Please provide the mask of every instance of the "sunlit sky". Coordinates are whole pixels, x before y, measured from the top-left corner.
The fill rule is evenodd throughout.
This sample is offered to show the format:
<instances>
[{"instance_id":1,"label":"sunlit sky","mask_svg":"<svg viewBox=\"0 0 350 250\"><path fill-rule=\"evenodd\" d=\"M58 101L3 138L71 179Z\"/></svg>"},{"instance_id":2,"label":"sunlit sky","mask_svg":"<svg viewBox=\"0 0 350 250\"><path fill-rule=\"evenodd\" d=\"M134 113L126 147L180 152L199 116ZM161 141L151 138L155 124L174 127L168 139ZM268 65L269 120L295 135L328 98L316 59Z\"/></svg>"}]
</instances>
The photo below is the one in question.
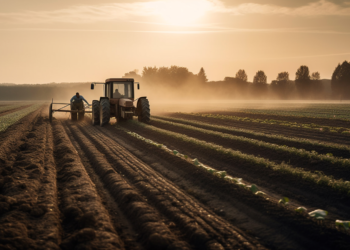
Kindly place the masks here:
<instances>
[{"instance_id":1,"label":"sunlit sky","mask_svg":"<svg viewBox=\"0 0 350 250\"><path fill-rule=\"evenodd\" d=\"M112 77L121 77L124 73L137 69L141 72L144 66L184 66L196 74L203 66L210 81L221 80L226 76L234 76L239 69L245 69L250 81L258 70L264 70L270 83L282 71L288 71L293 80L297 69L300 65L308 65L311 72L319 71L322 78L329 78L338 63L350 59L350 0L252 0L248 1L234 0L99 0L0 0L0 83L33 83L99 81Z\"/></svg>"}]
</instances>

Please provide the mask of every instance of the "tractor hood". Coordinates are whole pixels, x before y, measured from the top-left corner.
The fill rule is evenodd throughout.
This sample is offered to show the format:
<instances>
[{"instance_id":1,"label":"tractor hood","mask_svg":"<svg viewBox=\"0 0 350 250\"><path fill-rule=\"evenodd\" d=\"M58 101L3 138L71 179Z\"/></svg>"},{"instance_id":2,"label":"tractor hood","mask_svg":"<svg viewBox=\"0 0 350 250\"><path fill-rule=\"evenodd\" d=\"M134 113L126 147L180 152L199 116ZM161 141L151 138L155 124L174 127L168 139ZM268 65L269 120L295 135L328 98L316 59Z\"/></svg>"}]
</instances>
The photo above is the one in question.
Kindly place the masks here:
<instances>
[{"instance_id":1,"label":"tractor hood","mask_svg":"<svg viewBox=\"0 0 350 250\"><path fill-rule=\"evenodd\" d=\"M134 107L133 102L131 99L123 99L125 98L119 100L119 106L126 107Z\"/></svg>"}]
</instances>

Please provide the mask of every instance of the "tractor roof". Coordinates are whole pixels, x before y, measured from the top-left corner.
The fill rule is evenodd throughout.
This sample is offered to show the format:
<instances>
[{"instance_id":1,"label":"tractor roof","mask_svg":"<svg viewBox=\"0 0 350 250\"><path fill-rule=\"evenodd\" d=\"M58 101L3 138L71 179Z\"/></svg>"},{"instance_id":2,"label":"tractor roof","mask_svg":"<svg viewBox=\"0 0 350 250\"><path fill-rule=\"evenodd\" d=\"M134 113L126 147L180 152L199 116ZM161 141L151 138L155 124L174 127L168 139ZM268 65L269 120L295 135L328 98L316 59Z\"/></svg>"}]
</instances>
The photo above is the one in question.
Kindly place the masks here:
<instances>
[{"instance_id":1,"label":"tractor roof","mask_svg":"<svg viewBox=\"0 0 350 250\"><path fill-rule=\"evenodd\" d=\"M123 82L128 81L132 82L135 80L132 78L108 78L110 79L106 79L105 83L106 81L106 83L111 82Z\"/></svg>"}]
</instances>

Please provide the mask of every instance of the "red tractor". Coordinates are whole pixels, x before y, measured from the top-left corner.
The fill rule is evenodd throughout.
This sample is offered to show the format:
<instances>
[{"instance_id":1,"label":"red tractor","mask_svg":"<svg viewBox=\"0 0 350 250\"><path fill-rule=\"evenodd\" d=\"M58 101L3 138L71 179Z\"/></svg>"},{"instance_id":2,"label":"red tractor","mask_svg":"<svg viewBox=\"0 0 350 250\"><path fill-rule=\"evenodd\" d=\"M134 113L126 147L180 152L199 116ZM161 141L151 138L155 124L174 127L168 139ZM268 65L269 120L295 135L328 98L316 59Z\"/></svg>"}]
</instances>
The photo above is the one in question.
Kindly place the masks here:
<instances>
[{"instance_id":1,"label":"red tractor","mask_svg":"<svg viewBox=\"0 0 350 250\"><path fill-rule=\"evenodd\" d=\"M109 123L111 117L115 117L118 123L119 122L131 119L135 116L137 116L139 121L146 123L150 122L150 106L147 97L140 97L135 100L134 92L134 88L135 84L134 79L128 78L109 78L103 83L91 83L91 89L94 89L95 84L104 84L104 97L100 97L100 100L92 100L92 124L102 126ZM139 85L137 82L137 87L139 90Z\"/></svg>"}]
</instances>

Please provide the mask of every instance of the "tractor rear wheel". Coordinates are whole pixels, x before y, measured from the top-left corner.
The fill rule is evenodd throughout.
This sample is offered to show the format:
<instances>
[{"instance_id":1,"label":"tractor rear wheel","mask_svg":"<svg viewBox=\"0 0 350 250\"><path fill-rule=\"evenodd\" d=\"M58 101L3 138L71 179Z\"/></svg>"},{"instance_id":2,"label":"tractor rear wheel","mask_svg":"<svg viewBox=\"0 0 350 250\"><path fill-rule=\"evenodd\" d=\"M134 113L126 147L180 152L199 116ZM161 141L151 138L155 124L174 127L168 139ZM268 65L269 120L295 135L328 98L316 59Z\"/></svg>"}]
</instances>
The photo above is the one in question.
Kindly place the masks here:
<instances>
[{"instance_id":1,"label":"tractor rear wheel","mask_svg":"<svg viewBox=\"0 0 350 250\"><path fill-rule=\"evenodd\" d=\"M138 117L138 121L146 123L149 123L150 121L150 107L148 99L144 98L143 98L139 100L138 104L138 108L140 111L140 113Z\"/></svg>"},{"instance_id":2,"label":"tractor rear wheel","mask_svg":"<svg viewBox=\"0 0 350 250\"><path fill-rule=\"evenodd\" d=\"M100 126L104 126L104 125L109 123L110 119L110 103L108 99L102 99L100 102Z\"/></svg>"},{"instance_id":3,"label":"tractor rear wheel","mask_svg":"<svg viewBox=\"0 0 350 250\"><path fill-rule=\"evenodd\" d=\"M96 100L93 100L92 103L92 125L99 125L100 123L100 102Z\"/></svg>"}]
</instances>

